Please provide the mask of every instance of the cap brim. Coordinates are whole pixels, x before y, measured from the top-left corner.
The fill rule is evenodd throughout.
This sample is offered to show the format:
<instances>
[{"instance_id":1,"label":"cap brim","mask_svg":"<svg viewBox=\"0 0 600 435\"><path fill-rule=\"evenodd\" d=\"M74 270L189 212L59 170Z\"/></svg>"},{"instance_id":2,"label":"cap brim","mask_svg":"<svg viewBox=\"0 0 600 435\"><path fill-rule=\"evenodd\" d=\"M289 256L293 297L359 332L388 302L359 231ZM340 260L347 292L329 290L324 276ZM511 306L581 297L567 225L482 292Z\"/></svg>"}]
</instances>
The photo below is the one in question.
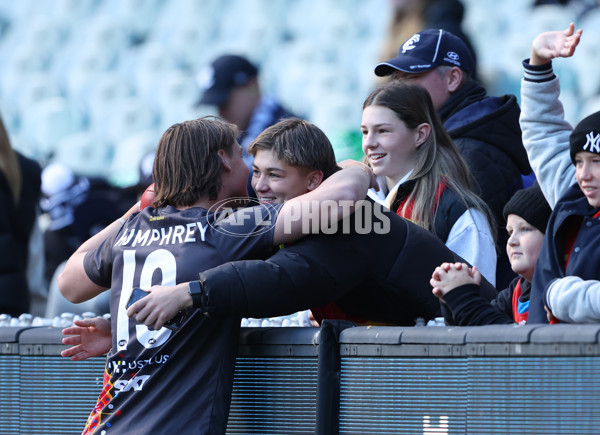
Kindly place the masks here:
<instances>
[{"instance_id":1,"label":"cap brim","mask_svg":"<svg viewBox=\"0 0 600 435\"><path fill-rule=\"evenodd\" d=\"M408 56L401 56L379 64L375 68L375 75L382 77L390 75L395 71L401 71L407 73L420 73L431 69L436 66L430 63L425 63L420 59L415 58Z\"/></svg>"},{"instance_id":2,"label":"cap brim","mask_svg":"<svg viewBox=\"0 0 600 435\"><path fill-rule=\"evenodd\" d=\"M226 101L229 95L229 90L218 89L214 88L209 88L203 95L199 101L197 105L213 105L217 106L220 105Z\"/></svg>"}]
</instances>

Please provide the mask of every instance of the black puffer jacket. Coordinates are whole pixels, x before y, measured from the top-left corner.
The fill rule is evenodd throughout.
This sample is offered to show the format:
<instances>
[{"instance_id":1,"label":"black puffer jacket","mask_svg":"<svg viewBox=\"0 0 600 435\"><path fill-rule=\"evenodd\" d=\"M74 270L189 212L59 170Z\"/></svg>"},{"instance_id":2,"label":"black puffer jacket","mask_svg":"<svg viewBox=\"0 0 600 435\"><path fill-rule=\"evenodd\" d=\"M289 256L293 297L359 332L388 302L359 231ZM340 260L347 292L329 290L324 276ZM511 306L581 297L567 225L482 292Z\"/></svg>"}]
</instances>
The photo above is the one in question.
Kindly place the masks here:
<instances>
[{"instance_id":1,"label":"black puffer jacket","mask_svg":"<svg viewBox=\"0 0 600 435\"><path fill-rule=\"evenodd\" d=\"M522 141L519 123L520 110L515 96L488 97L484 88L472 80L464 85L439 109L439 113L446 128L467 162L472 173L474 189L489 207L496 221L498 232L497 245L500 256L499 260L496 285L500 288L506 287L515 276L510 269L505 252L506 240L505 221L502 214L504 206L516 191L523 187L522 176L532 172Z\"/></svg>"},{"instance_id":2,"label":"black puffer jacket","mask_svg":"<svg viewBox=\"0 0 600 435\"><path fill-rule=\"evenodd\" d=\"M269 317L325 305L335 301L345 315L357 316L370 321L399 325L414 325L417 316L429 320L441 313L439 300L432 294L430 280L433 270L443 262L464 261L451 251L436 237L426 230L386 209L373 214L374 205L360 220L356 218L356 212L348 218L347 232L340 225L335 233L308 236L277 252L266 261L254 260L231 262L199 274L204 286L206 305L201 308L214 315L239 315L245 317ZM484 279L477 292L487 301L494 299L497 291ZM372 228L387 228L383 231L356 231L362 222L373 222Z\"/></svg>"}]
</instances>

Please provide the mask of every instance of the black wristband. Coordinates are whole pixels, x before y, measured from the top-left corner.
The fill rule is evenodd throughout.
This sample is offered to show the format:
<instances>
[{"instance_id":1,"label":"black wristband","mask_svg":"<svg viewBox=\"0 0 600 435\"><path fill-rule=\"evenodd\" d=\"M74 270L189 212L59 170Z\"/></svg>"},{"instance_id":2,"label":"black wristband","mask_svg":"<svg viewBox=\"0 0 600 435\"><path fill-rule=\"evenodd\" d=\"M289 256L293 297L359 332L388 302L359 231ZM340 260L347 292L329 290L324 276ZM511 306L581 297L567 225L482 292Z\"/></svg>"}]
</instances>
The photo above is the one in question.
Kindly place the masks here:
<instances>
[{"instance_id":1,"label":"black wristband","mask_svg":"<svg viewBox=\"0 0 600 435\"><path fill-rule=\"evenodd\" d=\"M192 299L194 308L198 308L202 311L206 310L203 303L203 287L200 281L190 281L188 284L188 292Z\"/></svg>"}]
</instances>

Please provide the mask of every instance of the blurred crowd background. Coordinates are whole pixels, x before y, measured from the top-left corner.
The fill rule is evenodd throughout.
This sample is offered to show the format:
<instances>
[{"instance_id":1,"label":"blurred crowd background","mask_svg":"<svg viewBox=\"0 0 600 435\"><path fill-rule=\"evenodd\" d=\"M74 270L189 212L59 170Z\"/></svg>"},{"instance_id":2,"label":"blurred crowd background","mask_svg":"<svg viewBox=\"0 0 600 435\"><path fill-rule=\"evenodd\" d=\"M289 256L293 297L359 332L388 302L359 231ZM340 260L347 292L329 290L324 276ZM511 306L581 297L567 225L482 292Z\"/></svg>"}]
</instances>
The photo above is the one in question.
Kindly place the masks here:
<instances>
[{"instance_id":1,"label":"blurred crowd background","mask_svg":"<svg viewBox=\"0 0 600 435\"><path fill-rule=\"evenodd\" d=\"M81 175L103 176L122 186L137 182L139 159L154 147L163 130L175 122L215 112L213 107L197 107L200 94L196 75L221 53L243 54L260 67L261 88L276 95L283 105L321 127L330 137L341 158L357 154L346 135L359 129L362 102L376 83L372 68L384 57L395 9L409 8L410 3L428 3L425 0L97 0L1 0L0 5L0 109L14 148L44 164L57 160L65 163ZM478 76L491 94L518 93L522 59L528 57L531 40L539 31L565 28L571 20L584 29L584 37L573 61L564 67L557 61L567 112L574 122L586 111L586 104L598 105L600 46L596 33L600 33L600 12L595 1L560 2L538 5L533 0L461 0L465 10L461 26L475 50L478 62ZM412 35L422 23L412 17L404 34Z\"/></svg>"},{"instance_id":2,"label":"blurred crowd background","mask_svg":"<svg viewBox=\"0 0 600 435\"><path fill-rule=\"evenodd\" d=\"M261 88L265 94L273 94L287 108L322 128L332 141L338 160L362 157L359 129L363 100L378 83L373 72L376 63L394 56L404 40L434 21L426 14L431 6L446 7L443 18L453 33L462 32L473 48L477 61L477 77L492 95L511 93L518 97L522 72L521 61L528 57L532 38L542 31L564 29L572 21L585 32L572 62L554 61L560 78L567 119L573 123L600 107L600 9L596 0L547 1L521 0L89 0L0 0L0 112L14 150L39 162L43 170L55 162L72 171L72 176L56 169L41 180L47 206L42 207L42 232L65 216L63 204L51 191L58 188L70 200L76 200L79 190L88 188L85 180L99 180L122 189L145 183L152 163L144 160L156 146L163 131L173 123L215 113L215 107L199 106L201 70L224 52L244 55L259 67ZM44 181L56 182L44 191ZM45 285L52 280L47 272ZM67 180L59 187L56 180Z\"/></svg>"}]
</instances>

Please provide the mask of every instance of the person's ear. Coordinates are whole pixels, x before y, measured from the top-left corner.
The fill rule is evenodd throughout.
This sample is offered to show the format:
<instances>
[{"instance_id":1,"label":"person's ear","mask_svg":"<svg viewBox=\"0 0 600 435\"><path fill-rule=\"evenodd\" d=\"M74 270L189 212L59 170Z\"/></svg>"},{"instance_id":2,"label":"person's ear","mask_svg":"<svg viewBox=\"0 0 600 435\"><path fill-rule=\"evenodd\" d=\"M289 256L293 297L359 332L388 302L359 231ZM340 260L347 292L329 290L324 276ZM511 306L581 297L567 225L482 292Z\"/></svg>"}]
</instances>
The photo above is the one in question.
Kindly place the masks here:
<instances>
[{"instance_id":1,"label":"person's ear","mask_svg":"<svg viewBox=\"0 0 600 435\"><path fill-rule=\"evenodd\" d=\"M459 89L463 79L463 71L458 67L452 67L448 73L446 78L447 82L448 92L453 93Z\"/></svg>"},{"instance_id":2,"label":"person's ear","mask_svg":"<svg viewBox=\"0 0 600 435\"><path fill-rule=\"evenodd\" d=\"M232 169L231 163L230 161L230 157L225 150L221 149L217 151L222 163L225 171L231 171Z\"/></svg>"},{"instance_id":3,"label":"person's ear","mask_svg":"<svg viewBox=\"0 0 600 435\"><path fill-rule=\"evenodd\" d=\"M308 173L307 178L307 191L311 191L315 189L322 183L324 176L323 172L319 170L315 170Z\"/></svg>"},{"instance_id":4,"label":"person's ear","mask_svg":"<svg viewBox=\"0 0 600 435\"><path fill-rule=\"evenodd\" d=\"M431 133L431 128L430 124L426 123L422 123L416 127L416 140L415 144L417 148L425 142L428 138Z\"/></svg>"}]
</instances>

